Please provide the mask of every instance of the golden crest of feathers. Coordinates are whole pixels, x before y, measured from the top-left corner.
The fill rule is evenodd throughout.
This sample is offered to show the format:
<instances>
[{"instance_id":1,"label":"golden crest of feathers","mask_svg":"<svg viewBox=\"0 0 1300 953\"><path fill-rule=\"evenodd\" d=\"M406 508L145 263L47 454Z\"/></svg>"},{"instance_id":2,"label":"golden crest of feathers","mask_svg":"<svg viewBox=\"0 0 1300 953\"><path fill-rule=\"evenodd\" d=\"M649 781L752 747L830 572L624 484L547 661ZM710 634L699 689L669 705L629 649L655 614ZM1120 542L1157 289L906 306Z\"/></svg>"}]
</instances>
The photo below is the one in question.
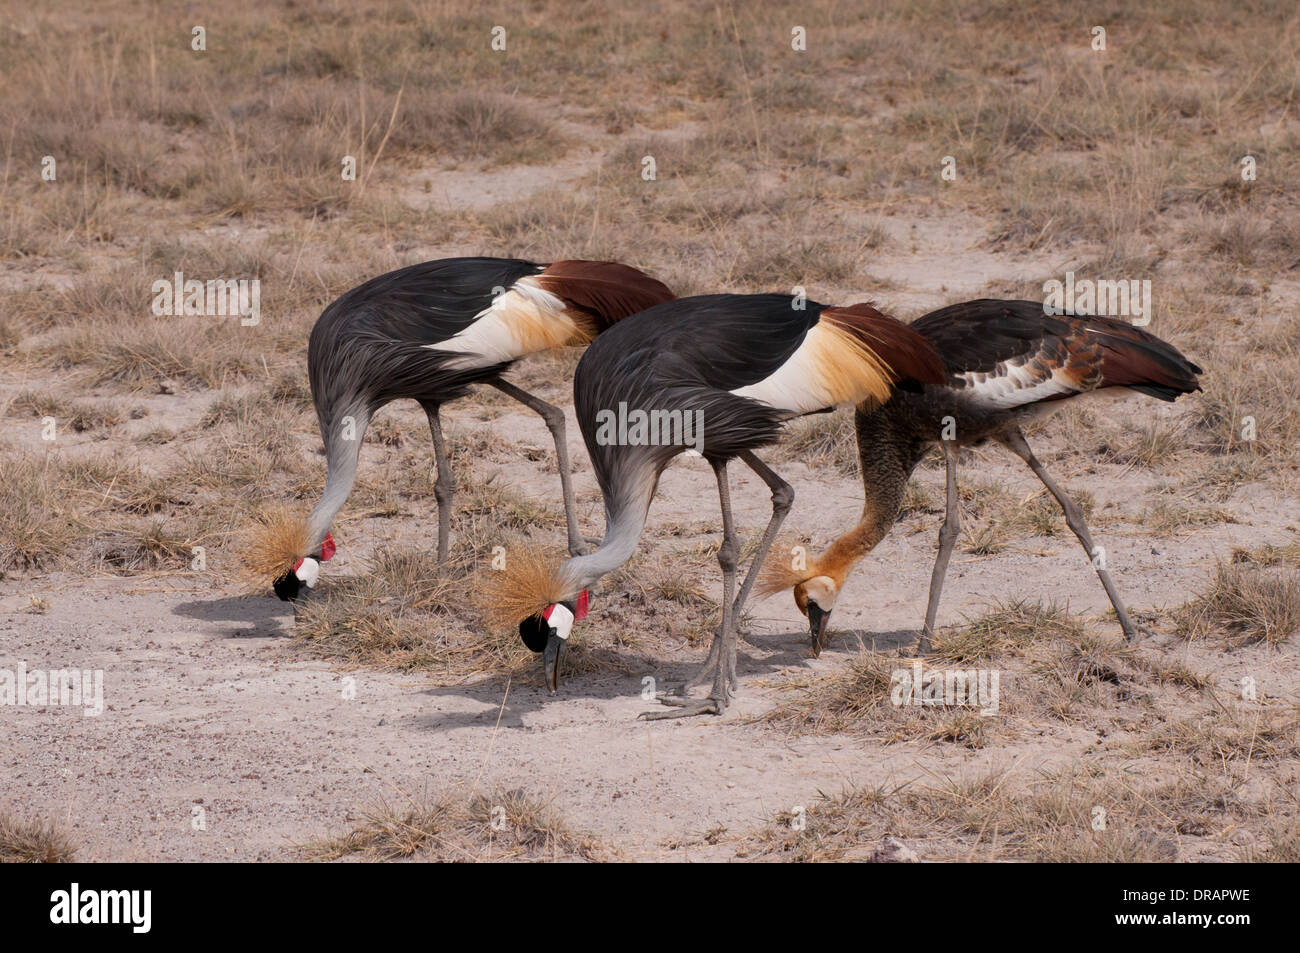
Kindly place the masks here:
<instances>
[{"instance_id":1,"label":"golden crest of feathers","mask_svg":"<svg viewBox=\"0 0 1300 953\"><path fill-rule=\"evenodd\" d=\"M265 585L292 570L296 561L308 553L309 531L307 520L300 514L286 507L271 507L254 516L252 526L240 542L238 548L241 577L250 585Z\"/></svg>"},{"instance_id":2,"label":"golden crest of feathers","mask_svg":"<svg viewBox=\"0 0 1300 953\"><path fill-rule=\"evenodd\" d=\"M756 592L762 599L782 591L789 591L797 585L821 574L815 561L808 557L805 569L796 569L792 567L787 547L780 551L774 546L772 553L761 568L756 584Z\"/></svg>"},{"instance_id":3,"label":"golden crest of feathers","mask_svg":"<svg viewBox=\"0 0 1300 953\"><path fill-rule=\"evenodd\" d=\"M475 584L475 602L489 631L506 631L530 616L538 614L549 605L574 597L578 594L565 582L560 573L563 557L535 546L514 544L507 548L502 569L481 569Z\"/></svg>"}]
</instances>

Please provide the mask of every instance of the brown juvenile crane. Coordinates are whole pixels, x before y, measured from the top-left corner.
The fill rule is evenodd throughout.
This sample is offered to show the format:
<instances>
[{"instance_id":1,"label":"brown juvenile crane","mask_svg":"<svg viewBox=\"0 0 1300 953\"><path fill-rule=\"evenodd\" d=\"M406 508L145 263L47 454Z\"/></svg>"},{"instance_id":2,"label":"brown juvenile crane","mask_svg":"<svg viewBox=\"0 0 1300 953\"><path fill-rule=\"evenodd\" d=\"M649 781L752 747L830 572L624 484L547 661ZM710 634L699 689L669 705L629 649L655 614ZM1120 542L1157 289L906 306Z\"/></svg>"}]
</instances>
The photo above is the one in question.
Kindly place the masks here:
<instances>
[{"instance_id":1,"label":"brown juvenile crane","mask_svg":"<svg viewBox=\"0 0 1300 953\"><path fill-rule=\"evenodd\" d=\"M1045 470L1025 440L1021 425L1060 409L1067 400L1140 393L1168 401L1199 389L1200 368L1159 337L1119 320L1104 317L1045 314L1042 302L984 299L956 304L926 315L909 325L932 345L946 366L946 383L912 392L899 391L881 408L859 406L854 414L865 501L860 523L832 543L820 556L794 568L783 559L767 563L759 589L765 594L792 588L796 605L809 621L812 656L818 656L825 643L830 613L853 567L887 535L898 516L910 474L930 447L939 444L946 460L946 507L918 651L929 651L945 574L961 526L957 488L957 450L994 439L1025 462L1060 504L1067 522L1092 561L1127 640L1137 632L1077 505Z\"/></svg>"}]
</instances>

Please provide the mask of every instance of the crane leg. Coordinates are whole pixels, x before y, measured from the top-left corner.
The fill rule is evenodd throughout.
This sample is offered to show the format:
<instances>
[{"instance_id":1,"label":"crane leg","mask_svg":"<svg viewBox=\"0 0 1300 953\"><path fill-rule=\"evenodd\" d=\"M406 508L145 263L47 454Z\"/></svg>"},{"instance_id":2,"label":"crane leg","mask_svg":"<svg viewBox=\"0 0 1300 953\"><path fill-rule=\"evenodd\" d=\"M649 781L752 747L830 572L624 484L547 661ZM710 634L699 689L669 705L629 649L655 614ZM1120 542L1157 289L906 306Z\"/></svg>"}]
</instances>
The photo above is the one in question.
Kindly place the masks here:
<instances>
[{"instance_id":1,"label":"crane leg","mask_svg":"<svg viewBox=\"0 0 1300 953\"><path fill-rule=\"evenodd\" d=\"M579 532L571 482L570 461L567 446L564 414L561 409L539 398L504 380L498 379L488 383L495 388L533 410L541 416L552 435L555 444L565 512L569 551L571 556L587 555L589 549Z\"/></svg>"},{"instance_id":2,"label":"crane leg","mask_svg":"<svg viewBox=\"0 0 1300 953\"><path fill-rule=\"evenodd\" d=\"M751 452L746 451L739 456L772 490L773 514L747 571L739 593L733 598L739 549L732 518L725 462L714 463L723 517L724 537L719 552L719 561L724 573L723 620L715 635L708 657L699 671L683 688L702 683L712 677L712 689L706 698L698 700L671 694L662 697L661 701L675 710L646 712L638 717L647 721L707 714L723 714L728 701L738 687L736 664L739 618L760 569L793 502L794 489Z\"/></svg>"},{"instance_id":3,"label":"crane leg","mask_svg":"<svg viewBox=\"0 0 1300 953\"><path fill-rule=\"evenodd\" d=\"M917 653L925 653L930 651L942 589L952 552L961 530L960 504L956 480L957 462L955 450L944 445L946 469L946 498L945 519L940 530L938 551L933 569L924 625L917 647Z\"/></svg>"},{"instance_id":4,"label":"crane leg","mask_svg":"<svg viewBox=\"0 0 1300 953\"><path fill-rule=\"evenodd\" d=\"M454 483L450 460L440 422L439 411L439 404L431 402L421 402L429 422L434 448L437 471L434 490L438 508L438 567L445 567L449 554L449 539Z\"/></svg>"},{"instance_id":5,"label":"crane leg","mask_svg":"<svg viewBox=\"0 0 1300 953\"><path fill-rule=\"evenodd\" d=\"M1067 524L1079 540L1091 560L1115 611L1126 640L1131 641L1138 632L1151 635L1150 631L1143 626L1135 626L1103 561L1098 559L1098 550L1094 544L1082 512L1077 505L1062 488L1056 483L1033 453L1020 429L1016 427L1002 436L1002 442L1028 465L1057 500L1063 511Z\"/></svg>"}]
</instances>

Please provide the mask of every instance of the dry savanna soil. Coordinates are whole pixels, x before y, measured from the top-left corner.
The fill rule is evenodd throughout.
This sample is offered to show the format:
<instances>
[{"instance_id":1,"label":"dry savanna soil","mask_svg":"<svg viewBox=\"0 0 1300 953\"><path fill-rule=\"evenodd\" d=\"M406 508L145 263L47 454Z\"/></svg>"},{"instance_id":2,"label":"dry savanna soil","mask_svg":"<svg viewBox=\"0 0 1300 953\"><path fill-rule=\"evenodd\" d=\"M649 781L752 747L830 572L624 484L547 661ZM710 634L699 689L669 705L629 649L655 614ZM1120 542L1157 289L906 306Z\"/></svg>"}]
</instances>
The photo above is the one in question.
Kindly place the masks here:
<instances>
[{"instance_id":1,"label":"dry savanna soil","mask_svg":"<svg viewBox=\"0 0 1300 953\"><path fill-rule=\"evenodd\" d=\"M1300 447L1300 20L1291 2L1015 3L579 3L245 2L212 6L2 2L0 34L0 671L74 669L102 673L102 713L71 705L0 705L0 860L882 859L909 852L923 860L1294 860L1298 858ZM1143 636L1125 644L1091 563L1032 473L1002 449L976 449L961 460L963 526L925 669L997 675L997 707L893 705L894 673L911 669L943 508L943 463L933 455L916 470L898 526L853 574L834 611L831 648L808 659L806 623L786 592L747 606L736 699L723 717L647 724L636 717L703 658L719 613L717 490L705 461L680 456L664 475L637 556L596 590L590 617L576 627L560 694L547 696L535 658L512 638L485 631L474 596L495 547L565 545L554 449L542 419L490 389L444 408L457 489L451 567L436 568L435 466L423 412L406 401L384 408L366 436L359 482L334 531L340 546L311 597L291 607L240 580L238 542L261 510L313 506L325 472L305 369L307 334L324 305L361 280L417 260L473 255L624 260L682 293L784 291L839 305L869 300L903 320L975 296L1041 298L1047 280L1150 280L1153 330L1204 367L1203 390L1169 405L1144 397L1064 408L1028 434L1042 461L1081 503ZM797 491L778 546L820 548L855 523L863 506L849 409L795 423L765 458ZM259 281L259 316L155 315L153 283L175 276ZM577 351L525 359L509 378L567 410ZM767 487L736 466L731 494L747 558L771 511ZM598 541L604 513L571 408L567 414L581 531Z\"/></svg>"}]
</instances>

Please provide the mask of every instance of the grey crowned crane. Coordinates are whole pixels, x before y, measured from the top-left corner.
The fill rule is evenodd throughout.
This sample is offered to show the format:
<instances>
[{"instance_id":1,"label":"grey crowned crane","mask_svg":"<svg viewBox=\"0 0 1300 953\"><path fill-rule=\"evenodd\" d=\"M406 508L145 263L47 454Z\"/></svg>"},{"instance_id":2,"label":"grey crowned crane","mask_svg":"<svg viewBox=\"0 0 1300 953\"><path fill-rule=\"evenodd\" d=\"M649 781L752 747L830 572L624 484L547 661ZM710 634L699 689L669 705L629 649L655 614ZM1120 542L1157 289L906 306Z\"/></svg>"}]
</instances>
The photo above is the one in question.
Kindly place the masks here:
<instances>
[{"instance_id":1,"label":"grey crowned crane","mask_svg":"<svg viewBox=\"0 0 1300 953\"><path fill-rule=\"evenodd\" d=\"M450 258L413 265L372 279L352 289L326 307L311 332L307 353L310 384L326 455L327 475L323 496L308 518L264 522L248 548L251 572L274 579L275 594L288 601L315 584L321 564L335 552L330 527L353 488L364 431L376 410L402 397L418 401L428 417L437 465L438 559L444 565L448 557L453 478L439 417L440 408L478 384L490 385L540 414L555 439L571 553L585 551L574 512L563 412L502 378L515 361L529 354L562 346L586 344L622 318L673 298L667 286L633 268L613 262L573 260L542 264L517 259Z\"/></svg>"},{"instance_id":2,"label":"grey crowned crane","mask_svg":"<svg viewBox=\"0 0 1300 953\"><path fill-rule=\"evenodd\" d=\"M778 441L785 421L845 404L886 401L895 388L913 381L942 384L942 364L923 337L868 305L835 308L778 294L698 296L661 304L619 323L589 347L575 372L575 409L605 504L606 534L595 552L560 561L521 552L507 556L504 570L487 573L480 596L488 623L499 628L517 625L524 643L543 656L546 687L555 692L564 645L574 623L586 615L589 588L634 555L661 472L687 446L680 440L651 439L628 425L626 435L607 425L614 414L626 419L695 420L701 425L695 447L713 467L720 501L723 535L718 557L723 577L722 621L714 635L707 661L687 686L711 681L709 696L697 701L681 693L663 697L670 708L644 714L648 719L723 712L736 685L737 622L764 559L794 498L792 488L753 453L756 449ZM772 490L772 515L738 594L736 581L739 548L731 511L727 466L737 457Z\"/></svg>"},{"instance_id":3,"label":"grey crowned crane","mask_svg":"<svg viewBox=\"0 0 1300 953\"><path fill-rule=\"evenodd\" d=\"M812 655L817 656L825 643L830 612L852 568L886 536L898 516L910 474L930 447L939 444L946 460L946 507L918 651L929 651L945 574L961 526L957 487L958 449L993 440L1002 444L1029 466L1062 508L1067 522L1092 561L1127 640L1137 632L1077 505L1046 471L1025 440L1021 425L1061 409L1067 402L1097 396L1124 396L1135 392L1169 402L1199 389L1200 368L1159 337L1122 321L1104 317L1045 314L1042 302L983 299L953 305L923 316L909 326L929 342L945 363L946 381L911 392L898 392L883 407L858 406L855 421L865 501L860 523L833 542L819 557L807 559L798 571L776 559L764 568L760 590L766 593L792 588L796 604L809 621Z\"/></svg>"}]
</instances>

